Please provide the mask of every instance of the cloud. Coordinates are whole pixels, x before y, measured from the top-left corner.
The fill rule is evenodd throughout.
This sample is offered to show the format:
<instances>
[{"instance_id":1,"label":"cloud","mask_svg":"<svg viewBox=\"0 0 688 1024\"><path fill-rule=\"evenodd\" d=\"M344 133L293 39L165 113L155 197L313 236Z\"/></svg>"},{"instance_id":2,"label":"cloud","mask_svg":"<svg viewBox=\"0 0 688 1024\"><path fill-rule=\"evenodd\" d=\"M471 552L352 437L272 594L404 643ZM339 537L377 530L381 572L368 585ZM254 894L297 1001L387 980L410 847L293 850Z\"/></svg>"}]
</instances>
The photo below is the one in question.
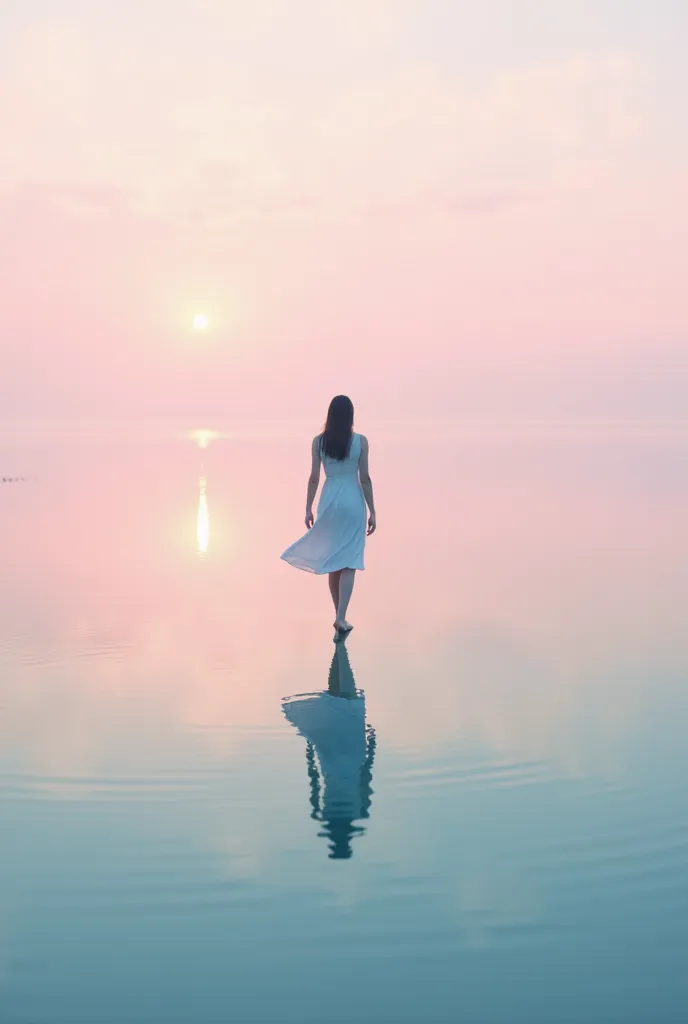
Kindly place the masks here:
<instances>
[{"instance_id":1,"label":"cloud","mask_svg":"<svg viewBox=\"0 0 688 1024\"><path fill-rule=\"evenodd\" d=\"M222 26L226 38L244 42L254 41L261 36L278 30L288 15L289 5L283 0L255 0L251 3L244 3L239 0L198 0L197 8Z\"/></svg>"},{"instance_id":2,"label":"cloud","mask_svg":"<svg viewBox=\"0 0 688 1024\"><path fill-rule=\"evenodd\" d=\"M431 68L415 68L381 82L358 84L340 94L324 113L317 130L330 181L338 175L351 188L377 192L382 199L412 194L415 190L452 190L458 195L585 182L602 165L618 163L641 129L634 93L636 79L632 63L620 59L579 57L563 62L501 75L480 89L468 90L460 80L450 83Z\"/></svg>"},{"instance_id":3,"label":"cloud","mask_svg":"<svg viewBox=\"0 0 688 1024\"><path fill-rule=\"evenodd\" d=\"M297 4L287 0L254 0L250 5L236 0L198 0L198 9L218 22L222 27L226 39L243 43L256 42L271 36L293 37L306 35L315 45L359 49L376 45L402 28L407 29L419 7L411 0L301 0Z\"/></svg>"},{"instance_id":4,"label":"cloud","mask_svg":"<svg viewBox=\"0 0 688 1024\"><path fill-rule=\"evenodd\" d=\"M397 67L356 67L330 78L308 46L299 53L300 74L290 77L256 59L237 62L206 45L206 53L187 58L175 33L169 49L151 49L144 39L108 43L76 21L43 20L28 26L16 41L13 60L0 85L0 126L7 155L0 182L44 181L66 186L118 188L141 210L176 220L197 216L207 226L236 220L293 216L317 203L320 216L334 217L373 203L419 205L446 196L447 210L485 197L587 183L600 168L618 165L641 130L637 66L626 57L581 55L557 62L503 72L483 83L448 75L437 66L411 61ZM368 38L371 31L403 30L415 8L380 2L372 5L323 4L319 16ZM241 34L276 25L288 12L282 0L261 0L256 7L205 0L201 8ZM306 26L311 3L303 3L288 17ZM178 19L198 8L191 0L176 7Z\"/></svg>"}]
</instances>

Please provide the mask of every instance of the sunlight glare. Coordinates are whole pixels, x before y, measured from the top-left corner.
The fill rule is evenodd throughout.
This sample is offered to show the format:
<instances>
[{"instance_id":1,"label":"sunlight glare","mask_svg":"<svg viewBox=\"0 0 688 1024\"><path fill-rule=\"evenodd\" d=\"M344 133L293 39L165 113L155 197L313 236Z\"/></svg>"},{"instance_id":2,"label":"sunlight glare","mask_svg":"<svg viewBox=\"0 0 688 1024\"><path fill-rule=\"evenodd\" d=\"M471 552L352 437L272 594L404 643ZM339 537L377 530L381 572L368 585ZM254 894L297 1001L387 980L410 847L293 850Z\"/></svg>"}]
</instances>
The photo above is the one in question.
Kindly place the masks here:
<instances>
[{"instance_id":1,"label":"sunlight glare","mask_svg":"<svg viewBox=\"0 0 688 1024\"><path fill-rule=\"evenodd\" d=\"M203 330L207 329L209 322L207 315L203 313L197 313L194 317L193 322L193 326L194 330Z\"/></svg>"}]
</instances>

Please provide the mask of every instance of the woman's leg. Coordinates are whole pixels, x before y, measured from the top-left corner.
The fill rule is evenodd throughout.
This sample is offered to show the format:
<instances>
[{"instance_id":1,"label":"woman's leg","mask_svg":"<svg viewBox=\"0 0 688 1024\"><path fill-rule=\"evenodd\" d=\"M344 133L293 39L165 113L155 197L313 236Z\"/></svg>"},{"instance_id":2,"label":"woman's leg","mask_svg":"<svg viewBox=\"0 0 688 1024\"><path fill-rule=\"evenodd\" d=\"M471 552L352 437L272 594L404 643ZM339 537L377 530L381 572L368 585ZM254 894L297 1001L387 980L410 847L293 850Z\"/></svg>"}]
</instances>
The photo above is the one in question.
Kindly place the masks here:
<instances>
[{"instance_id":1,"label":"woman's leg","mask_svg":"<svg viewBox=\"0 0 688 1024\"><path fill-rule=\"evenodd\" d=\"M339 599L339 597L341 570L329 573L328 578L330 592L332 597L335 609L335 614L337 614Z\"/></svg>"},{"instance_id":2,"label":"woman's leg","mask_svg":"<svg viewBox=\"0 0 688 1024\"><path fill-rule=\"evenodd\" d=\"M337 610L336 627L340 629L349 627L346 619L346 614L354 586L356 569L345 568L341 571L339 583L339 598Z\"/></svg>"}]
</instances>

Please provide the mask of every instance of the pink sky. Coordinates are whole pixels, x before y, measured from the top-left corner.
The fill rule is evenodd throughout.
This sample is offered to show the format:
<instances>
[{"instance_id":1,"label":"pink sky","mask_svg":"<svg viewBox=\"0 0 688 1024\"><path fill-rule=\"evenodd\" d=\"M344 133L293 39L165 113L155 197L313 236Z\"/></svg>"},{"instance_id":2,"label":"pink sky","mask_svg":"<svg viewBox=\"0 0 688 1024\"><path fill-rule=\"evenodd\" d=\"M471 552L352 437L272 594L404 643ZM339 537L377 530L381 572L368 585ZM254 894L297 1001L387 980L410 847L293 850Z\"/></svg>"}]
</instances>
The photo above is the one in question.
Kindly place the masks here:
<instances>
[{"instance_id":1,"label":"pink sky","mask_svg":"<svg viewBox=\"0 0 688 1024\"><path fill-rule=\"evenodd\" d=\"M86 7L73 0L10 0L0 42L0 275L0 421L6 426L69 422L162 422L220 428L295 418L316 428L331 392L350 391L364 420L396 422L411 408L417 417L617 419L680 425L688 396L688 315L683 282L688 231L688 145L683 128L688 81L683 52L688 16L682 1L579 0L578 4L498 0L469 5L449 0L154 0L135 5L107 1ZM193 334L190 319L201 310L211 318L207 335Z\"/></svg>"}]
</instances>

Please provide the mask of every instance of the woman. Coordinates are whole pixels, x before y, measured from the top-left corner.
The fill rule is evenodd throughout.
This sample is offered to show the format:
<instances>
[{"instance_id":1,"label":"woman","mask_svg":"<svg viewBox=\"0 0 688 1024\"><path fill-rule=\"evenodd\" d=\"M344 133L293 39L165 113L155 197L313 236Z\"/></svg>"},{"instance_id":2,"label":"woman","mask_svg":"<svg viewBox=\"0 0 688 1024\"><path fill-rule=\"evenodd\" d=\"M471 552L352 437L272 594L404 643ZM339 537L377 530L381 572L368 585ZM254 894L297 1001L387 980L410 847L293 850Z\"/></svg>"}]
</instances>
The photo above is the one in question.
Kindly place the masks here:
<instances>
[{"instance_id":1,"label":"woman","mask_svg":"<svg viewBox=\"0 0 688 1024\"><path fill-rule=\"evenodd\" d=\"M308 532L282 554L281 558L299 569L318 574L328 574L330 591L334 602L336 639L344 638L353 628L346 618L357 569L364 569L364 540L376 530L376 521L372 485L369 473L369 445L366 437L353 432L354 409L351 400L345 396L336 396L330 404L324 431L312 441L312 466L308 484L305 522ZM317 521L313 515L313 502L318 488L321 464L325 469L326 481L319 501ZM366 503L369 511L366 532Z\"/></svg>"}]
</instances>

